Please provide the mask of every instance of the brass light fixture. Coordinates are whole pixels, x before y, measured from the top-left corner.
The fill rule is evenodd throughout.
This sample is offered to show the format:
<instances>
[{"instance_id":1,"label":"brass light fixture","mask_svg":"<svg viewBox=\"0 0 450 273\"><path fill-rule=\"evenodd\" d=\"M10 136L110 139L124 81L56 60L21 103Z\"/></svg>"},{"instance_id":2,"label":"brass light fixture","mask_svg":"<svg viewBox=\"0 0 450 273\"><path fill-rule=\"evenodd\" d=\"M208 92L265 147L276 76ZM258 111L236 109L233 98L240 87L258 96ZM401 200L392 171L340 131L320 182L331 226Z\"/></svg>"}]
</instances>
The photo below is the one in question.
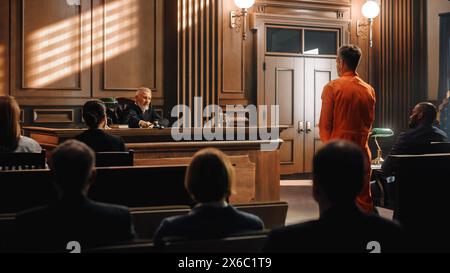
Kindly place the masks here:
<instances>
[{"instance_id":1,"label":"brass light fixture","mask_svg":"<svg viewBox=\"0 0 450 273\"><path fill-rule=\"evenodd\" d=\"M363 28L369 28L369 35L370 47L373 47L373 24L374 18L376 18L380 13L380 7L378 3L376 1L372 0L368 0L362 7L362 13L365 18L366 19L359 19L357 22L357 37L364 36Z\"/></svg>"},{"instance_id":2,"label":"brass light fixture","mask_svg":"<svg viewBox=\"0 0 450 273\"><path fill-rule=\"evenodd\" d=\"M233 11L230 12L230 27L236 31L238 33L242 31L242 35L244 41L247 39L246 19L247 21L248 9L250 8L254 5L255 1L256 0L234 0L236 6L239 7L239 10Z\"/></svg>"}]
</instances>

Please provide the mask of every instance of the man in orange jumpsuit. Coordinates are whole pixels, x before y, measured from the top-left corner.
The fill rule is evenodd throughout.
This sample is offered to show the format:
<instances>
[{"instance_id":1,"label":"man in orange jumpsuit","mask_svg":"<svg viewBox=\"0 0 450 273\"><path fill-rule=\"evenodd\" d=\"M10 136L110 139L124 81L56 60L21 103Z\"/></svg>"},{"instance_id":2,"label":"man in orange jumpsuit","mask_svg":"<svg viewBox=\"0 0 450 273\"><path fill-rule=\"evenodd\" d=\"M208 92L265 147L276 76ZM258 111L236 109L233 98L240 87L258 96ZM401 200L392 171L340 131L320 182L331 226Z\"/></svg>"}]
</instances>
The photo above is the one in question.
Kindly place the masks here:
<instances>
[{"instance_id":1,"label":"man in orange jumpsuit","mask_svg":"<svg viewBox=\"0 0 450 273\"><path fill-rule=\"evenodd\" d=\"M367 177L362 191L357 198L357 204L366 212L373 212L374 208L370 191L371 159L371 154L368 144L369 135L373 124L375 113L375 91L371 86L360 78L356 72L362 54L359 47L352 45L340 47L337 59L337 70L340 78L329 83L324 87L322 98L322 108L319 126L321 139L325 144L335 139L341 139L350 141L362 148L365 153L367 160ZM345 183L345 181L336 181L336 183Z\"/></svg>"}]
</instances>

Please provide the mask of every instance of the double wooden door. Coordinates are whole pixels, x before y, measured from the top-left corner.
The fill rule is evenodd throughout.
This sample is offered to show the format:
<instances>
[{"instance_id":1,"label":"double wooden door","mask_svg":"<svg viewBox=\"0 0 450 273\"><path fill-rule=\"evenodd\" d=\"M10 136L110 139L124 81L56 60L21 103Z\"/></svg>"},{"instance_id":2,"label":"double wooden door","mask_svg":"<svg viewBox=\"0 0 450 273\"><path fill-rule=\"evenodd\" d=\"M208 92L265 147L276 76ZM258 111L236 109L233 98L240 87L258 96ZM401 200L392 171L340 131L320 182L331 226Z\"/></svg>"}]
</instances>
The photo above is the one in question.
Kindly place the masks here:
<instances>
[{"instance_id":1,"label":"double wooden door","mask_svg":"<svg viewBox=\"0 0 450 273\"><path fill-rule=\"evenodd\" d=\"M279 117L280 125L288 126L288 129L281 133L281 137L284 141L281 147L281 174L287 174L308 173L312 172L312 160L316 150L320 148L322 144L320 140L318 125L320 117L321 107L322 102L321 97L324 86L330 81L338 77L334 58L287 57L269 56L265 56L265 100L270 105L279 105L280 112Z\"/></svg>"}]
</instances>

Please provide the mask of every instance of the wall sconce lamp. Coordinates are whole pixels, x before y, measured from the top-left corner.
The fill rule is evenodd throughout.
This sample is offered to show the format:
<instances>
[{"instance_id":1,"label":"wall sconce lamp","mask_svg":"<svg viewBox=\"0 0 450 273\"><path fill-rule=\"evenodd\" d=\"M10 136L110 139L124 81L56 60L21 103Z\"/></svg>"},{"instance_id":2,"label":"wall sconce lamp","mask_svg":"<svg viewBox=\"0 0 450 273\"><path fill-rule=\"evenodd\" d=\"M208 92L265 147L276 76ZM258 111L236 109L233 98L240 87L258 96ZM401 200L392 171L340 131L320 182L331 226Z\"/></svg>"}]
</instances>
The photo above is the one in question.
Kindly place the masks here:
<instances>
[{"instance_id":1,"label":"wall sconce lamp","mask_svg":"<svg viewBox=\"0 0 450 273\"><path fill-rule=\"evenodd\" d=\"M358 37L363 36L363 32L362 28L364 27L368 27L369 29L369 35L370 47L373 47L373 31L372 29L373 25L373 21L380 13L380 7L378 3L376 1L372 0L368 0L362 7L362 12L363 16L368 20L364 20L364 21L360 19L357 21L357 35Z\"/></svg>"},{"instance_id":2,"label":"wall sconce lamp","mask_svg":"<svg viewBox=\"0 0 450 273\"><path fill-rule=\"evenodd\" d=\"M242 34L243 40L247 40L246 25L246 18L248 14L248 9L252 7L254 5L255 1L256 0L234 0L236 6L237 6L241 9L239 10L230 12L230 27L236 31L238 33L240 32L242 27Z\"/></svg>"}]
</instances>

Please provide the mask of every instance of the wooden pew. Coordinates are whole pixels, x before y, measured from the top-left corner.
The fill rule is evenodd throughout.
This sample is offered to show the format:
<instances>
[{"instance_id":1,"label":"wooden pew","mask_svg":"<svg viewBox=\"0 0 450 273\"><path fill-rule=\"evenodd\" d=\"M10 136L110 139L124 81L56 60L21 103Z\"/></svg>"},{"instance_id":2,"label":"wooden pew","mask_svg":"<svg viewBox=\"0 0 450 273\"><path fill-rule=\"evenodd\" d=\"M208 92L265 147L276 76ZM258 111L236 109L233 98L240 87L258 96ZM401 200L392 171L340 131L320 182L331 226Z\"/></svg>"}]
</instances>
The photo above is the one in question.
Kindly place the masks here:
<instances>
[{"instance_id":1,"label":"wooden pew","mask_svg":"<svg viewBox=\"0 0 450 273\"><path fill-rule=\"evenodd\" d=\"M14 235L15 225L15 214L0 214L0 253L9 252L12 248L12 239Z\"/></svg>"},{"instance_id":2,"label":"wooden pew","mask_svg":"<svg viewBox=\"0 0 450 273\"><path fill-rule=\"evenodd\" d=\"M261 230L263 231L246 232L229 236L230 237L216 239L194 240L187 240L183 238L172 237L164 238L164 246L160 249L164 252L173 253L258 253L262 252L264 246L269 232L268 230ZM159 249L159 246L154 246Z\"/></svg>"},{"instance_id":3,"label":"wooden pew","mask_svg":"<svg viewBox=\"0 0 450 273\"><path fill-rule=\"evenodd\" d=\"M187 167L181 166L153 166L151 167L121 167L97 168L96 182L92 186L89 192L89 197L96 201L117 204L132 207L167 206L168 205L186 205L190 206L194 203L184 188L184 178Z\"/></svg>"},{"instance_id":4,"label":"wooden pew","mask_svg":"<svg viewBox=\"0 0 450 273\"><path fill-rule=\"evenodd\" d=\"M159 226L163 219L174 216L185 215L189 213L191 209L189 206L164 206L162 207L156 207L134 208L130 208L136 233L139 239L152 239L154 234Z\"/></svg>"},{"instance_id":5,"label":"wooden pew","mask_svg":"<svg viewBox=\"0 0 450 273\"><path fill-rule=\"evenodd\" d=\"M120 253L124 254L129 253L152 253L157 252L157 250L154 246L152 241L148 240L135 240L137 241L127 242L120 244L87 250L86 253Z\"/></svg>"},{"instance_id":6,"label":"wooden pew","mask_svg":"<svg viewBox=\"0 0 450 273\"><path fill-rule=\"evenodd\" d=\"M96 201L122 205L130 207L140 207L174 205L193 205L193 201L184 189L184 178L186 167L181 166L167 167L119 167L97 168L96 182L92 186L89 192L89 197ZM16 213L20 211L47 204L57 199L57 192L52 181L53 178L50 170L23 170L21 171L0 171L0 213Z\"/></svg>"},{"instance_id":7,"label":"wooden pew","mask_svg":"<svg viewBox=\"0 0 450 273\"><path fill-rule=\"evenodd\" d=\"M400 222L413 236L412 240L418 245L423 244L428 248L439 251L441 247L448 251L448 243L450 243L448 213L450 210L450 204L449 200L450 192L450 178L449 174L450 158L450 154L435 154L433 155L404 155L392 156L395 164L397 201L394 212L394 218Z\"/></svg>"},{"instance_id":8,"label":"wooden pew","mask_svg":"<svg viewBox=\"0 0 450 273\"><path fill-rule=\"evenodd\" d=\"M51 170L22 170L20 171L0 171L0 214L9 213L17 213L17 212L35 207L42 206L54 201L57 199L57 192L52 181Z\"/></svg>"},{"instance_id":9,"label":"wooden pew","mask_svg":"<svg viewBox=\"0 0 450 273\"><path fill-rule=\"evenodd\" d=\"M0 153L0 170L15 170L36 169L46 169L46 151L43 149L41 153Z\"/></svg>"},{"instance_id":10,"label":"wooden pew","mask_svg":"<svg viewBox=\"0 0 450 273\"><path fill-rule=\"evenodd\" d=\"M276 202L262 202L254 203L236 204L235 207L241 211L242 211L256 215L263 221L266 229L271 229L279 227L284 226L287 215L288 207L288 203L284 201L278 201Z\"/></svg>"},{"instance_id":11,"label":"wooden pew","mask_svg":"<svg viewBox=\"0 0 450 273\"><path fill-rule=\"evenodd\" d=\"M162 166L140 167L134 167L115 167L97 168L96 182L91 187L89 193L89 197L96 201L122 205L130 207L143 207L177 205L193 206L194 202L187 193L184 187L184 179L187 166ZM24 170L20 171L0 171L0 213L16 213L20 211L47 204L57 199L57 192L53 185L52 179L52 174L50 170ZM235 204L235 200L242 200L239 198L230 198ZM241 194L238 187L237 196ZM246 191L242 192L247 195Z\"/></svg>"},{"instance_id":12,"label":"wooden pew","mask_svg":"<svg viewBox=\"0 0 450 273\"><path fill-rule=\"evenodd\" d=\"M95 154L96 158L96 167L104 167L125 166L134 166L134 153L133 149L125 152L98 152Z\"/></svg>"}]
</instances>

